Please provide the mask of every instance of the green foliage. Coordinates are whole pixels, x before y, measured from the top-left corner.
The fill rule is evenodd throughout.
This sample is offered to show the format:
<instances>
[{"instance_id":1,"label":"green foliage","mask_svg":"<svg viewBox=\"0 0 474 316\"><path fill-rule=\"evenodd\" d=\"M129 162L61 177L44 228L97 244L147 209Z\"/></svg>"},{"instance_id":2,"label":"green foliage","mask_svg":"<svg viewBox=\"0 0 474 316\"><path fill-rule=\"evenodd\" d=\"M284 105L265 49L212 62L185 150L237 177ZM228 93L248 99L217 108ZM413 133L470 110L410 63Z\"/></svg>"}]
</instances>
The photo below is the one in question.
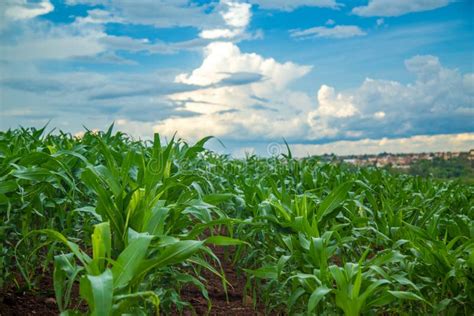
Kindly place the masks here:
<instances>
[{"instance_id":1,"label":"green foliage","mask_svg":"<svg viewBox=\"0 0 474 316\"><path fill-rule=\"evenodd\" d=\"M267 159L251 156L241 160L215 154L204 149L207 137L192 146L173 138L165 146L156 134L152 142L135 141L120 132L113 134L111 125L107 132L86 132L81 139L62 133L45 135L44 129L17 129L0 133L0 214L3 220L0 229L0 286L11 286L15 272L21 272L28 287L34 287L39 276L54 263L53 282L58 307L64 313L75 314L71 295L73 286L79 286L81 299L88 305L88 314L103 315L168 313L172 308L181 309L190 303L180 301L179 291L184 284L191 283L201 289L204 297L208 295L199 271L206 269L222 278L224 287L228 286L218 259L209 246L233 246L235 251L229 254L237 267L247 275L247 291L266 306L268 314L279 312L306 315L417 314L470 315L474 313L474 186L466 184L395 174L373 168L359 168L323 163L313 158L298 160L293 158L289 149L287 154ZM222 236L214 231L226 232Z\"/></svg>"},{"instance_id":2,"label":"green foliage","mask_svg":"<svg viewBox=\"0 0 474 316\"><path fill-rule=\"evenodd\" d=\"M425 177L431 176L440 179L459 179L464 182L474 184L474 161L470 161L465 157L457 157L446 160L439 158L435 158L431 161L427 160L420 160L410 165L409 174Z\"/></svg>"}]
</instances>

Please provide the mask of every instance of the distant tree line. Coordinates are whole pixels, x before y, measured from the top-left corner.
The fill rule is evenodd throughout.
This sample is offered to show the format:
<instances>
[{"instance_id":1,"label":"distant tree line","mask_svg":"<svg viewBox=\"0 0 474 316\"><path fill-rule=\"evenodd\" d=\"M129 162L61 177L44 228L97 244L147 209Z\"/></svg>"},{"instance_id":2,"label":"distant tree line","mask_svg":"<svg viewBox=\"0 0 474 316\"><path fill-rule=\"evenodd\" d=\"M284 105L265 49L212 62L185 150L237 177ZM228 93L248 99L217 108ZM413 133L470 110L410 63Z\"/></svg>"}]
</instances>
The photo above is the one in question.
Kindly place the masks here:
<instances>
[{"instance_id":1,"label":"distant tree line","mask_svg":"<svg viewBox=\"0 0 474 316\"><path fill-rule=\"evenodd\" d=\"M389 170L396 172L404 172L412 175L424 177L432 177L440 179L459 179L464 182L474 184L474 161L468 159L462 156L462 157L451 158L447 160L437 157L431 160L419 160L411 164L410 168L404 171L392 169L390 166Z\"/></svg>"}]
</instances>

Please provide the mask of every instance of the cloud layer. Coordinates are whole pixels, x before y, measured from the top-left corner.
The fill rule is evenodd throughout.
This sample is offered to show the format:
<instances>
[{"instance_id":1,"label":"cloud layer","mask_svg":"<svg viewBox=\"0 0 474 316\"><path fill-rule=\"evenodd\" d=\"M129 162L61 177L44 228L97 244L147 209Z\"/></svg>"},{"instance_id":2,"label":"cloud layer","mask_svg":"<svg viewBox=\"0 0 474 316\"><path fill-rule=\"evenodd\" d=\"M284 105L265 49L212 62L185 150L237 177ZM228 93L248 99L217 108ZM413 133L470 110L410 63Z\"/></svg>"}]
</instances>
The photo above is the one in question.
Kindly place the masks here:
<instances>
[{"instance_id":1,"label":"cloud layer","mask_svg":"<svg viewBox=\"0 0 474 316\"><path fill-rule=\"evenodd\" d=\"M463 23L456 21L392 28L394 18L365 18L370 17L392 17L440 8L452 2L447 0L400 1L370 0L366 5L353 8L336 0L250 1L226 0L205 2L182 0L141 1L118 0L69 0L53 5L50 0L5 0L0 6L1 126L39 125L55 118L60 128L77 131L84 122L89 128L102 128L115 120L122 130L144 138L157 131L169 137L176 132L190 141L211 134L244 148L249 144L271 142L284 138L306 150L309 143L317 143L320 149L328 149L323 143L338 141L334 148L378 148L376 138L398 149L410 140L415 143L428 142L436 136L415 136L442 134L471 135L473 128L474 73L468 68L456 69L449 57L445 66L435 54L416 55L420 52L436 51L436 43L453 39L440 31ZM379 45L398 54L395 76L389 71L363 79L375 69L384 69L386 51L378 50ZM296 23L304 10L327 13L313 23ZM72 8L82 13L68 16L59 22L49 13ZM347 69L358 62L361 77ZM287 23L287 14L293 27L282 28L279 23ZM440 136L438 143L447 144L449 136ZM368 49L353 53L354 44ZM345 77L358 78L347 85ZM351 57L350 64L345 59L349 52ZM440 54L444 62L449 54Z\"/></svg>"},{"instance_id":2,"label":"cloud layer","mask_svg":"<svg viewBox=\"0 0 474 316\"><path fill-rule=\"evenodd\" d=\"M310 121L323 136L325 131L330 130L332 135L349 138L366 137L376 138L384 135L392 137L422 134L434 134L449 131L453 133L471 129L474 116L474 110L472 106L473 95L472 79L473 73L462 74L456 70L443 67L437 57L429 55L415 56L405 61L406 69L417 77L414 83L405 84L395 81L379 80L367 78L358 89L337 93L330 87L322 86L318 93L319 108L310 114ZM456 122L456 126L450 126L445 122Z\"/></svg>"},{"instance_id":3,"label":"cloud layer","mask_svg":"<svg viewBox=\"0 0 474 316\"><path fill-rule=\"evenodd\" d=\"M170 118L154 126L155 130L169 135L177 131L186 138L203 136L207 132L228 139L271 139L279 136L291 139L303 139L307 141L328 141L342 139L378 138L382 135L389 137L401 137L422 134L434 134L446 132L457 133L471 129L474 112L472 105L474 94L472 73L462 74L457 70L444 68L437 57L429 55L415 56L405 61L405 68L417 78L414 82L405 84L395 81L368 78L357 88L339 92L333 87L324 84L318 89L315 99L290 87L291 82L303 78L312 67L290 63L280 63L270 58L266 59L259 55L242 53L236 45L228 42L215 42L206 47L203 63L190 73L178 75L175 80L179 83L205 87L197 90L169 95L170 100L180 104L182 110L193 112L198 116ZM255 81L244 81L239 85L221 87L216 85L234 74L240 74L245 71L255 74ZM194 130L189 126L205 126L202 133ZM457 122L453 126L447 122Z\"/></svg>"},{"instance_id":4,"label":"cloud layer","mask_svg":"<svg viewBox=\"0 0 474 316\"><path fill-rule=\"evenodd\" d=\"M294 30L290 32L290 35L295 38L305 39L308 38L333 38L337 39L348 38L358 36L363 36L367 34L360 27L353 25L337 25L333 27L320 26L302 30Z\"/></svg>"},{"instance_id":5,"label":"cloud layer","mask_svg":"<svg viewBox=\"0 0 474 316\"><path fill-rule=\"evenodd\" d=\"M304 157L312 155L320 155L333 153L338 155L377 154L385 152L392 153L410 153L458 151L464 151L474 147L474 133L462 133L458 134L425 135L391 139L386 138L378 139L364 139L356 141L340 141L322 145L296 144L291 145L292 154L297 157Z\"/></svg>"},{"instance_id":6,"label":"cloud layer","mask_svg":"<svg viewBox=\"0 0 474 316\"><path fill-rule=\"evenodd\" d=\"M336 0L290 0L292 1L284 0L250 0L250 3L256 4L263 9L268 9L289 11L293 10L299 7L305 6L326 8L337 9L339 8L340 4L337 3Z\"/></svg>"},{"instance_id":7,"label":"cloud layer","mask_svg":"<svg viewBox=\"0 0 474 316\"><path fill-rule=\"evenodd\" d=\"M367 17L377 16L386 17L400 16L406 14L416 12L427 11L443 7L454 1L452 0L395 0L397 1L389 0L369 0L369 3L365 6L356 7L351 11L357 15Z\"/></svg>"}]
</instances>

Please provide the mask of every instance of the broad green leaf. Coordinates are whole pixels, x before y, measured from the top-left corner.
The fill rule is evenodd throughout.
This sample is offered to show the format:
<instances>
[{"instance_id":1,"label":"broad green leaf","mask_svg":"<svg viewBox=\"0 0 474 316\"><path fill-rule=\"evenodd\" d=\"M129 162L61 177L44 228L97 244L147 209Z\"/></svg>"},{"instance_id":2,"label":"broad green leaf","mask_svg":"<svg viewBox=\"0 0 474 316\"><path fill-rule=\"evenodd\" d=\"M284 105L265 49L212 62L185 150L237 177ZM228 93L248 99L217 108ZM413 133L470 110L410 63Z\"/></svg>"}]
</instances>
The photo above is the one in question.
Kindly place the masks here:
<instances>
[{"instance_id":1,"label":"broad green leaf","mask_svg":"<svg viewBox=\"0 0 474 316\"><path fill-rule=\"evenodd\" d=\"M96 276L88 275L87 278L90 283L92 294L94 302L94 307L92 311L92 315L97 316L102 316L111 315L113 299L114 283L112 271L110 269L106 269L102 274Z\"/></svg>"},{"instance_id":2,"label":"broad green leaf","mask_svg":"<svg viewBox=\"0 0 474 316\"><path fill-rule=\"evenodd\" d=\"M94 230L92 237L93 259L96 263L100 272L102 272L104 268L106 259L111 257L111 237L110 226L108 222L106 222L95 225Z\"/></svg>"},{"instance_id":3,"label":"broad green leaf","mask_svg":"<svg viewBox=\"0 0 474 316\"><path fill-rule=\"evenodd\" d=\"M137 234L133 240L129 244L120 254L115 262L113 266L112 271L114 278L114 288L120 288L128 284L129 281L137 275L140 271L138 269L143 260L147 254L147 250L153 237L145 232L141 234Z\"/></svg>"},{"instance_id":4,"label":"broad green leaf","mask_svg":"<svg viewBox=\"0 0 474 316\"><path fill-rule=\"evenodd\" d=\"M324 296L325 296L332 291L331 290L325 286L321 286L316 289L311 295L308 301L308 306L307 310L309 314L310 313L316 308L318 304Z\"/></svg>"},{"instance_id":5,"label":"broad green leaf","mask_svg":"<svg viewBox=\"0 0 474 316\"><path fill-rule=\"evenodd\" d=\"M188 258L198 251L203 247L204 241L187 240L176 242L166 247L162 252L158 253L155 257L151 259L145 260L141 263L139 269L140 273L139 277L141 277L149 271L153 269L159 269L171 264L175 264L183 262Z\"/></svg>"},{"instance_id":6,"label":"broad green leaf","mask_svg":"<svg viewBox=\"0 0 474 316\"><path fill-rule=\"evenodd\" d=\"M245 271L249 274L261 279L278 279L278 269L276 265L274 266L266 266L253 270L245 269Z\"/></svg>"},{"instance_id":7,"label":"broad green leaf","mask_svg":"<svg viewBox=\"0 0 474 316\"><path fill-rule=\"evenodd\" d=\"M317 218L320 220L331 213L334 210L342 204L347 194L352 186L352 182L348 182L340 185L329 194L320 204L316 214Z\"/></svg>"},{"instance_id":8,"label":"broad green leaf","mask_svg":"<svg viewBox=\"0 0 474 316\"><path fill-rule=\"evenodd\" d=\"M246 242L241 240L232 238L225 236L212 236L207 238L205 241L208 244L213 244L218 246L222 246L239 245L245 244L249 245L250 244Z\"/></svg>"},{"instance_id":9,"label":"broad green leaf","mask_svg":"<svg viewBox=\"0 0 474 316\"><path fill-rule=\"evenodd\" d=\"M421 297L419 296L418 295L411 292L401 291L389 291L391 290L387 291L392 295L399 299L414 300L426 301Z\"/></svg>"}]
</instances>

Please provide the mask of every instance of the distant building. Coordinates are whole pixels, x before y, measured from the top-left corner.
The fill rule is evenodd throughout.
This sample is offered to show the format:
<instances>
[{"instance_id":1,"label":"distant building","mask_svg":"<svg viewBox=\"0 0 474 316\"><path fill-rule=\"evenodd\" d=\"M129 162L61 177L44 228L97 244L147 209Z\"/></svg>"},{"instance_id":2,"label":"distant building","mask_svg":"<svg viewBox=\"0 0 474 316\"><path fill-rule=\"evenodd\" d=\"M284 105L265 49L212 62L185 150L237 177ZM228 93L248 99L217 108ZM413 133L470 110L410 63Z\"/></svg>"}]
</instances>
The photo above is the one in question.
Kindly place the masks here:
<instances>
[{"instance_id":1,"label":"distant building","mask_svg":"<svg viewBox=\"0 0 474 316\"><path fill-rule=\"evenodd\" d=\"M349 159L343 159L344 162L352 164L357 164L356 161L357 163L357 159L351 158Z\"/></svg>"},{"instance_id":2,"label":"distant building","mask_svg":"<svg viewBox=\"0 0 474 316\"><path fill-rule=\"evenodd\" d=\"M382 153L375 155L352 155L340 156L338 157L334 155L323 155L322 158L332 158L332 159L359 166L371 166L384 167L390 165L394 168L409 169L412 164L418 161L423 160L431 161L434 159L440 159L447 160L457 158L468 159L474 163L474 149L472 149L468 152L445 152L423 153L416 153L396 154Z\"/></svg>"}]
</instances>

